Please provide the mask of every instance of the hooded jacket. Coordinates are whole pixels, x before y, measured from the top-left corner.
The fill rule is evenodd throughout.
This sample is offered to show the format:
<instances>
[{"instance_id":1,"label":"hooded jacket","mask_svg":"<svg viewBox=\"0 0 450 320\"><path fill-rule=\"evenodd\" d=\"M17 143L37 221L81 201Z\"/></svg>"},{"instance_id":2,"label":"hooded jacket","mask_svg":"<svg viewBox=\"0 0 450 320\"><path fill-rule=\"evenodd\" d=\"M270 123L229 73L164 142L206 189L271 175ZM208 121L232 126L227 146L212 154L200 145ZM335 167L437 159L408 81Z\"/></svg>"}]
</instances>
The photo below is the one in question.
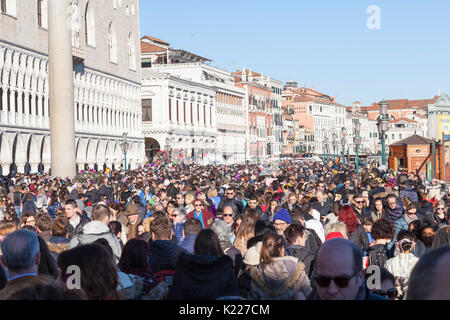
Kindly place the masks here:
<instances>
[{"instance_id":1,"label":"hooded jacket","mask_svg":"<svg viewBox=\"0 0 450 320\"><path fill-rule=\"evenodd\" d=\"M233 268L233 264L232 259L228 256L224 256L220 257L207 255L190 255L182 253L177 262L175 275L173 281L173 285L169 293L168 300L211 300L226 296L239 296L239 290L235 274Z\"/></svg>"},{"instance_id":2,"label":"hooded jacket","mask_svg":"<svg viewBox=\"0 0 450 320\"><path fill-rule=\"evenodd\" d=\"M157 240L150 243L149 258L150 265L152 272L156 273L162 270L175 270L176 266L177 258L183 252L187 254L189 253L184 249L171 240Z\"/></svg>"},{"instance_id":3,"label":"hooded jacket","mask_svg":"<svg viewBox=\"0 0 450 320\"><path fill-rule=\"evenodd\" d=\"M418 202L418 197L417 193L413 187L411 186L407 186L402 190L400 192L400 199L403 199L404 197L408 197L411 201L416 202Z\"/></svg>"},{"instance_id":4,"label":"hooded jacket","mask_svg":"<svg viewBox=\"0 0 450 320\"><path fill-rule=\"evenodd\" d=\"M304 264L299 262L297 258L288 256L275 258L273 262L267 265L253 268L250 273L252 280L249 298L256 300L306 300L312 290L309 280L304 270Z\"/></svg>"},{"instance_id":5,"label":"hooded jacket","mask_svg":"<svg viewBox=\"0 0 450 320\"><path fill-rule=\"evenodd\" d=\"M119 260L122 252L121 246L118 238L110 232L110 230L107 225L100 221L92 221L83 226L83 234L75 235L71 240L69 244L69 248L71 249L81 245L88 244L92 243L98 239L103 238L107 240L112 250L117 262Z\"/></svg>"}]
</instances>

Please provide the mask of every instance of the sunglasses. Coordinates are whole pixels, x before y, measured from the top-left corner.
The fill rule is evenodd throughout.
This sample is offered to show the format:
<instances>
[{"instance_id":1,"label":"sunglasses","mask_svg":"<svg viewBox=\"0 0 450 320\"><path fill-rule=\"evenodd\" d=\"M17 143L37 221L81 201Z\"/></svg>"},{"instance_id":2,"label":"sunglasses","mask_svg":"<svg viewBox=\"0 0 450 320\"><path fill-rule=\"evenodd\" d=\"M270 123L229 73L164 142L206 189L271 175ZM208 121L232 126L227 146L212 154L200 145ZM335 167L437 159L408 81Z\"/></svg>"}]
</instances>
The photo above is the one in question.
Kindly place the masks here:
<instances>
[{"instance_id":1,"label":"sunglasses","mask_svg":"<svg viewBox=\"0 0 450 320\"><path fill-rule=\"evenodd\" d=\"M234 195L234 193L226 193L226 195Z\"/></svg>"},{"instance_id":2,"label":"sunglasses","mask_svg":"<svg viewBox=\"0 0 450 320\"><path fill-rule=\"evenodd\" d=\"M354 202L358 204L362 204L366 201L356 201Z\"/></svg>"},{"instance_id":3,"label":"sunglasses","mask_svg":"<svg viewBox=\"0 0 450 320\"><path fill-rule=\"evenodd\" d=\"M344 288L348 287L349 283L349 282L357 273L353 275L349 277L350 276L341 276L332 278L330 277L321 276L315 275L314 278L318 286L322 287L323 288L329 287L329 286L332 280L336 285L336 286L340 288Z\"/></svg>"},{"instance_id":4,"label":"sunglasses","mask_svg":"<svg viewBox=\"0 0 450 320\"><path fill-rule=\"evenodd\" d=\"M437 210L445 210L445 208L443 207L438 207Z\"/></svg>"},{"instance_id":5,"label":"sunglasses","mask_svg":"<svg viewBox=\"0 0 450 320\"><path fill-rule=\"evenodd\" d=\"M199 204L195 204L194 207L200 207L204 205Z\"/></svg>"},{"instance_id":6,"label":"sunglasses","mask_svg":"<svg viewBox=\"0 0 450 320\"><path fill-rule=\"evenodd\" d=\"M374 294L375 294L386 297L390 299L393 299L397 297L398 293L397 289L393 288L386 291L380 290L375 290L371 292Z\"/></svg>"},{"instance_id":7,"label":"sunglasses","mask_svg":"<svg viewBox=\"0 0 450 320\"><path fill-rule=\"evenodd\" d=\"M224 217L231 217L234 215L232 214L223 214Z\"/></svg>"}]
</instances>

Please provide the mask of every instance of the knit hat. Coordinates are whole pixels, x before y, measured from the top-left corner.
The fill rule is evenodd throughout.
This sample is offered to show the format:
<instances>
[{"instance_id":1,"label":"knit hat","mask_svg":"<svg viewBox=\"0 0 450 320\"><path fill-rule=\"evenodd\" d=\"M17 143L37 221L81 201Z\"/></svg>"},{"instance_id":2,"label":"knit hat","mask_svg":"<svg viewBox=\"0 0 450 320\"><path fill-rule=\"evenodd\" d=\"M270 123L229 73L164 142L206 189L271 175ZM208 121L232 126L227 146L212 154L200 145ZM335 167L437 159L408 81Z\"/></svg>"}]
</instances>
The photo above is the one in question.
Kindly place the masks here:
<instances>
[{"instance_id":1,"label":"knit hat","mask_svg":"<svg viewBox=\"0 0 450 320\"><path fill-rule=\"evenodd\" d=\"M336 238L344 238L342 234L339 232L332 232L328 234L325 240L325 241Z\"/></svg>"},{"instance_id":2,"label":"knit hat","mask_svg":"<svg viewBox=\"0 0 450 320\"><path fill-rule=\"evenodd\" d=\"M285 209L283 208L274 215L273 220L273 221L277 220L281 220L287 222L285 223L291 224L291 218L289 212Z\"/></svg>"}]
</instances>

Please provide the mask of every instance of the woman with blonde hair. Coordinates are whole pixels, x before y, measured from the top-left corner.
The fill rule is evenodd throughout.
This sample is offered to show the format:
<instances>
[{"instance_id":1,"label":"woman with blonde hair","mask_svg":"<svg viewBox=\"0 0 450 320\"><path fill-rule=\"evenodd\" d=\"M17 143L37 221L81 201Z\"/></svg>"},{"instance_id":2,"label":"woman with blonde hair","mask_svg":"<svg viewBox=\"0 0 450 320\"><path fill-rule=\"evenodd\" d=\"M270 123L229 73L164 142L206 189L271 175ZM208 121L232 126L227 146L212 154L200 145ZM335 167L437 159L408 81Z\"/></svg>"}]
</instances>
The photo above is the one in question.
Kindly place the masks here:
<instances>
[{"instance_id":1,"label":"woman with blonde hair","mask_svg":"<svg viewBox=\"0 0 450 320\"><path fill-rule=\"evenodd\" d=\"M259 216L256 210L250 208L246 210L244 216L240 225L234 242L234 246L241 252L242 256L244 256L247 250L247 244L248 240L254 237L254 232L256 221L259 220Z\"/></svg>"},{"instance_id":2,"label":"woman with blonde hair","mask_svg":"<svg viewBox=\"0 0 450 320\"><path fill-rule=\"evenodd\" d=\"M194 195L191 193L187 193L185 196L185 206L186 212L190 212L194 210L193 202L195 199Z\"/></svg>"}]
</instances>

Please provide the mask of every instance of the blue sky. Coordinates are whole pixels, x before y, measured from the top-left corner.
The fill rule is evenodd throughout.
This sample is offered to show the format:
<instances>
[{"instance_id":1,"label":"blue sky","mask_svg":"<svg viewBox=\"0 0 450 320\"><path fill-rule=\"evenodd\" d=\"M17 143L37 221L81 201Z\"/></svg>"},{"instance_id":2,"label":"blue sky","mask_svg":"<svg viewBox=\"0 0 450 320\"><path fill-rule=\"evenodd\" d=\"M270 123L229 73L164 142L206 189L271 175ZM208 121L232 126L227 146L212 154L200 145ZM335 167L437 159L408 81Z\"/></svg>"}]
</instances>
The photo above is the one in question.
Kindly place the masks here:
<instances>
[{"instance_id":1,"label":"blue sky","mask_svg":"<svg viewBox=\"0 0 450 320\"><path fill-rule=\"evenodd\" d=\"M211 1L202 0L180 1L161 1L141 0L141 35L151 35L166 41L174 48L187 50L213 60L212 65L231 71L244 67L270 76L284 82L289 79L296 79L299 83L336 97L338 102L349 105L358 99L364 106L383 99L421 99L432 98L440 90L450 95L450 0L419 1L415 0L318 0L314 1L292 0L266 1L247 0ZM365 11L370 5L377 5L381 11L381 30L369 30L366 25L370 15Z\"/></svg>"}]
</instances>

